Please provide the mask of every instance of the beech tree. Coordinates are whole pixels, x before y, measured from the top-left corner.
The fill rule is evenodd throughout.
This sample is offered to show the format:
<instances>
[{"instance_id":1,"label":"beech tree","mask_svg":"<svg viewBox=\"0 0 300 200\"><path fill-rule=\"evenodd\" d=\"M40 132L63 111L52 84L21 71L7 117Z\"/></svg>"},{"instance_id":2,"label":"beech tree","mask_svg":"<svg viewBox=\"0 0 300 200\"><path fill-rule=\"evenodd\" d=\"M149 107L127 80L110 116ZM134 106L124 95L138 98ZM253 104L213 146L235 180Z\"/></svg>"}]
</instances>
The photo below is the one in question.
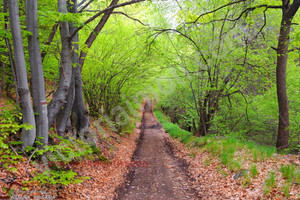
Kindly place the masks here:
<instances>
[{"instance_id":1,"label":"beech tree","mask_svg":"<svg viewBox=\"0 0 300 200\"><path fill-rule=\"evenodd\" d=\"M21 139L24 147L33 145L35 140L36 134L35 121L29 88L28 87L28 83L26 67L24 54L23 43L20 24L18 0L9 0L8 4L9 10L9 17L11 29L13 40L13 46L17 79L17 88L20 99L20 105L22 110L23 118L23 124L29 124L33 126L30 130L22 129Z\"/></svg>"},{"instance_id":2,"label":"beech tree","mask_svg":"<svg viewBox=\"0 0 300 200\"><path fill-rule=\"evenodd\" d=\"M48 124L47 109L47 105L45 93L45 87L43 70L42 65L41 52L40 47L38 27L37 8L37 1L33 0L26 0L26 17L27 31L32 32L28 36L28 41L30 61L31 73L31 87L33 103L34 112L36 113L35 117L36 123L36 130L38 138L39 136L44 138L40 141L45 144L48 144Z\"/></svg>"},{"instance_id":3,"label":"beech tree","mask_svg":"<svg viewBox=\"0 0 300 200\"><path fill-rule=\"evenodd\" d=\"M79 58L79 48L78 44L79 40L79 31L85 26L100 17L99 22L89 36L86 42L87 47L90 48L108 20L114 9L144 1L142 0L134 0L118 4L119 0L114 0L105 8L101 10L80 25L76 25L68 19L63 17L53 27L46 43L47 46L52 42L58 27L60 30L60 35L61 51L60 56L61 60L59 68L59 80L57 84L57 89L54 91L53 96L48 106L46 101L44 77L42 63L46 55L45 51L41 52L40 47L37 10L37 1L26 0L26 28L28 32L29 59L31 71L31 84L33 105L33 109L27 81L27 76L24 51L19 17L18 13L19 9L17 1L9 1L9 10L11 30L13 37L15 61L10 59L11 65L15 62L16 66L18 91L23 115L23 123L27 123L36 127L29 130L22 130L22 140L24 143L24 147L28 146L32 146L36 138L36 132L38 137L43 137L42 143L48 144L48 131L55 121L57 131L60 135L64 135L67 125L71 123L72 127L67 131L79 132L81 137L88 131L89 123L88 112L85 105L82 88L81 68L88 52L82 50ZM84 11L93 1L84 1L80 2L81 8L78 10L77 0L58 0L58 12L65 17L69 12L74 14ZM33 111L36 113L35 117Z\"/></svg>"}]
</instances>

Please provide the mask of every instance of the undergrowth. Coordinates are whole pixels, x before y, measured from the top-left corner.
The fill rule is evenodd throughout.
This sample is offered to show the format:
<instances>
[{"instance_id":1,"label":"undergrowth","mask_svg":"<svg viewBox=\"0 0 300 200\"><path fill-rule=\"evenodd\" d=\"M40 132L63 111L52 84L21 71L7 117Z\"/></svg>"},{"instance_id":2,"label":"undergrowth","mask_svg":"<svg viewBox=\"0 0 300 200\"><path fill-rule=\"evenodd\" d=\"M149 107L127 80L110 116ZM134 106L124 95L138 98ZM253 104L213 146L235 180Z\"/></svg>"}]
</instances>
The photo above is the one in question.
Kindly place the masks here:
<instances>
[{"instance_id":1,"label":"undergrowth","mask_svg":"<svg viewBox=\"0 0 300 200\"><path fill-rule=\"evenodd\" d=\"M186 131L182 129L176 124L169 122L167 118L164 114L157 110L155 110L155 115L165 130L167 132L173 137L179 139L179 141L193 147L198 147L203 148L212 154L212 156L219 158L222 164L228 167L232 171L236 171L240 170L244 159L249 159L255 162L261 161L271 157L276 153L276 148L260 145L252 141L248 141L242 140L237 136L233 134L225 136L212 135L208 135L203 137L196 137L190 132ZM256 174L254 171L254 176Z\"/></svg>"},{"instance_id":2,"label":"undergrowth","mask_svg":"<svg viewBox=\"0 0 300 200\"><path fill-rule=\"evenodd\" d=\"M269 158L274 158L276 151L275 147L261 145L256 143L253 141L247 141L239 135L229 134L225 136L213 135L213 134L202 137L196 137L191 133L182 129L176 124L169 122L167 117L159 111L154 110L156 117L163 127L165 131L169 133L171 137L177 138L181 142L190 147L198 147L208 152L220 161L222 165L227 167L230 171L235 172L243 170L242 168L243 162L250 162L250 163L249 176L247 172L242 180L242 181L247 188L253 179L258 178L259 174L256 163L259 162L264 161ZM290 188L293 183L300 185L300 169L294 165L286 165L281 167L279 171L280 171L285 181L284 185L281 188L283 194L287 197L289 197ZM268 175L265 179L265 182L263 190L265 195L269 195L272 190L277 187L277 179L275 171L270 171ZM207 157L204 161L204 165L206 166L210 165L210 159ZM219 172L224 175L223 171L221 170L220 166L217 166Z\"/></svg>"}]
</instances>

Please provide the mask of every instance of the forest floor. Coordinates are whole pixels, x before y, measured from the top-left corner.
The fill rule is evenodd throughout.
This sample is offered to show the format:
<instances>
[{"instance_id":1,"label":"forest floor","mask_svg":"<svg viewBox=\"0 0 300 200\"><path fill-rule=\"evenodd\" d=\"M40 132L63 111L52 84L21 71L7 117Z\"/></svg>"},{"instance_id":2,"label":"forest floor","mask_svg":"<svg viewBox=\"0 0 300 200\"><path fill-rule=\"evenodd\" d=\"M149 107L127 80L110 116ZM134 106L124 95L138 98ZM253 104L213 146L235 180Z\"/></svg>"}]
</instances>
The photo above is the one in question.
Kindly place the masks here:
<instances>
[{"instance_id":1,"label":"forest floor","mask_svg":"<svg viewBox=\"0 0 300 200\"><path fill-rule=\"evenodd\" d=\"M270 158L256 162L257 170L257 177L249 177L244 175L238 178L233 178L241 172L231 171L225 166L215 157L205 150L198 147L190 147L169 136L158 122L151 109L146 104L142 121L140 138L132 158L136 166L128 173L126 182L116 190L117 194L114 198L118 200L155 199L214 199L229 199L242 200L247 199L251 200L256 199L300 199L300 187L295 183L291 183L289 191L289 197L285 196L283 190L285 181L282 175L279 171L280 166L290 164L300 165L300 155L276 155L272 158ZM275 173L274 184L268 193L265 193L266 181L269 177L271 170ZM250 169L251 162L245 162L244 169ZM147 160L147 167L138 164Z\"/></svg>"},{"instance_id":2,"label":"forest floor","mask_svg":"<svg viewBox=\"0 0 300 200\"><path fill-rule=\"evenodd\" d=\"M71 184L66 186L48 185L41 186L38 183L29 185L27 191L22 191L20 185L12 185L13 192L12 199L66 199L127 200L146 199L144 200L161 199L171 200L182 199L250 199L300 199L300 186L293 183L290 187L289 198L285 198L281 189L284 183L284 180L279 172L276 176L277 182L268 195L264 195L264 188L265 180L270 170L278 169L283 164L293 163L298 166L300 165L300 155L278 155L273 158L257 162L258 177L249 179L242 177L236 180L232 178L238 172L232 172L217 159L208 152L198 147L190 147L169 136L158 122L152 111L152 107L145 105L144 112L140 111L140 118L143 114L142 123L138 122L133 133L121 136L101 126L94 121L92 128L103 129L98 141L98 145L104 155L110 160L110 164L104 164L100 161L92 162L88 160L81 162L76 165L72 166L72 170L80 176L91 178L79 184ZM27 173L23 171L26 168L27 160L15 165L18 170L14 176L23 176L17 183L22 183L22 181L31 179L30 173L38 170L34 164L29 164ZM0 178L9 177L0 167ZM0 186L6 188L9 186L0 181ZM245 166L245 169L250 169L250 167Z\"/></svg>"}]
</instances>

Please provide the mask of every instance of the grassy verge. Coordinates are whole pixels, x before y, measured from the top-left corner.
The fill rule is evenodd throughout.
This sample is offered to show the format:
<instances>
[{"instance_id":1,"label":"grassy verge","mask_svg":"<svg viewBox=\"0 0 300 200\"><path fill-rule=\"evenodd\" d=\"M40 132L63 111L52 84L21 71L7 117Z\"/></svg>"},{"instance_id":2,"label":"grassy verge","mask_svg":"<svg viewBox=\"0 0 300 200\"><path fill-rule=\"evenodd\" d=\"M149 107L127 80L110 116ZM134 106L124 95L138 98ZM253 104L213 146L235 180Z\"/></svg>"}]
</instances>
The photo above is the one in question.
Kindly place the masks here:
<instances>
[{"instance_id":1,"label":"grassy verge","mask_svg":"<svg viewBox=\"0 0 300 200\"><path fill-rule=\"evenodd\" d=\"M300 167L293 164L283 165L279 163L268 170L268 175L260 177L261 170L259 170L261 164L265 161L277 159L276 148L268 146L260 145L252 141L246 141L242 140L237 136L233 134L229 134L225 136L211 135L203 137L196 137L191 133L182 129L176 124L169 122L167 117L159 111L155 110L155 114L158 120L162 125L165 131L169 133L171 137L177 138L181 142L190 147L197 147L205 151L209 152L212 157L216 158L220 161L221 165L225 166L232 172L238 172L245 171L244 177L241 180L246 187L250 185L251 181L259 178L264 180L264 191L265 195L269 195L273 188L277 187L276 180L283 176L284 181L284 185L280 187L285 197L289 197L290 186L293 184L300 185ZM210 165L210 160L206 158L204 161L205 166Z\"/></svg>"},{"instance_id":2,"label":"grassy verge","mask_svg":"<svg viewBox=\"0 0 300 200\"><path fill-rule=\"evenodd\" d=\"M260 145L252 141L243 141L239 139L234 135L221 136L215 135L210 135L203 137L195 137L192 133L182 129L176 124L170 123L165 115L159 111L155 110L155 114L158 120L162 125L166 132L167 132L173 137L178 139L182 142L189 146L195 147L199 147L204 148L214 156L219 157L221 161L224 165L230 164L229 162L234 158L241 157L235 152L240 151L245 152L241 155L245 158L244 156L253 161L253 162L257 162L272 157L276 152L276 147L271 147Z\"/></svg>"}]
</instances>

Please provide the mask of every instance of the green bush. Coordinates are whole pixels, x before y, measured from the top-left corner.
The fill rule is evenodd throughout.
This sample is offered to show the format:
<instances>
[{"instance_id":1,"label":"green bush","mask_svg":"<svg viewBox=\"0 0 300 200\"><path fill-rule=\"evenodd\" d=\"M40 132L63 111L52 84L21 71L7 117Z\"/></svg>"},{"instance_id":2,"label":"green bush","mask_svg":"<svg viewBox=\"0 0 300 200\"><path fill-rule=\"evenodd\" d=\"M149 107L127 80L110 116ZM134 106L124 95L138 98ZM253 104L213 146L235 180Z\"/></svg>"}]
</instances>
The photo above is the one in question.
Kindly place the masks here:
<instances>
[{"instance_id":1,"label":"green bush","mask_svg":"<svg viewBox=\"0 0 300 200\"><path fill-rule=\"evenodd\" d=\"M47 170L40 174L38 174L30 181L36 181L43 185L46 184L58 185L59 184L64 185L80 183L87 179L89 179L89 177L79 177L76 173L71 170L67 171L53 170Z\"/></svg>"},{"instance_id":2,"label":"green bush","mask_svg":"<svg viewBox=\"0 0 300 200\"><path fill-rule=\"evenodd\" d=\"M12 149L14 145L19 145L23 142L11 140L11 138L16 137L18 132L23 128L27 129L31 129L32 127L31 125L25 124L19 124L22 120L22 113L15 109L14 110L4 109L1 114L0 129L0 162L1 166L10 171L16 171L17 169L13 167L12 168L12 164L18 163L22 157L18 153L13 151Z\"/></svg>"}]
</instances>

